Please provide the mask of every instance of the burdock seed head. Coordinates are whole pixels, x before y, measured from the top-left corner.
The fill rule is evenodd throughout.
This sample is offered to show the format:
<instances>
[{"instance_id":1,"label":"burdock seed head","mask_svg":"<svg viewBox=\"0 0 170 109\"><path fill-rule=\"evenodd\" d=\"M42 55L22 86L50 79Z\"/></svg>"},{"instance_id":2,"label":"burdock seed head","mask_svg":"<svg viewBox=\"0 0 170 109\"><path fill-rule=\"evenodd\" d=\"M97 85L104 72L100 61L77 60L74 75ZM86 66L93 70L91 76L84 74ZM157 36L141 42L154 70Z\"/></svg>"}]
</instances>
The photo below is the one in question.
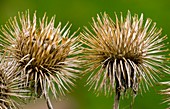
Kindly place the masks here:
<instances>
[{"instance_id":1,"label":"burdock seed head","mask_svg":"<svg viewBox=\"0 0 170 109\"><path fill-rule=\"evenodd\" d=\"M106 94L110 95L116 91L117 99L119 99L120 93L124 93L131 88L135 95L138 91L138 89L148 89L148 85L152 85L152 83L157 81L157 77L162 73L168 71L164 62L166 61L165 53L167 52L163 43L167 36L161 37L161 33L162 29L156 28L156 23L151 24L151 19L147 19L144 24L143 15L142 13L139 19L137 15L131 16L129 10L125 19L123 19L122 13L120 20L115 13L116 21L115 23L106 13L97 16L97 21L93 17L92 31L85 27L84 33L81 33L82 37L82 42L84 46L82 59L84 60L84 67L86 68L85 73L90 73L87 84L97 92L102 92L102 91ZM145 85L147 87L141 87ZM144 84L139 84L142 82Z\"/></svg>"},{"instance_id":2,"label":"burdock seed head","mask_svg":"<svg viewBox=\"0 0 170 109\"><path fill-rule=\"evenodd\" d=\"M25 80L25 85L30 87L35 93L37 97L44 95L48 98L49 90L53 93L54 97L56 98L61 95L65 95L65 91L70 91L72 85L73 87L76 76L77 78L76 73L78 73L77 69L78 65L77 55L80 51L76 48L80 45L77 42L78 38L75 38L74 36L76 32L70 35L70 27L67 23L62 29L60 22L57 27L54 27L55 17L52 17L48 23L48 18L45 13L43 17L37 23L36 13L34 13L33 20L30 20L29 10L28 12L23 13L19 13L19 20L16 16L14 19L10 19L1 30L2 34L1 39L3 43L4 50L21 65L18 66L25 71L20 75L25 75L27 76Z\"/></svg>"},{"instance_id":3,"label":"burdock seed head","mask_svg":"<svg viewBox=\"0 0 170 109\"><path fill-rule=\"evenodd\" d=\"M29 91L25 89L23 88L25 87L21 87L23 84L23 80L19 77L21 76L18 76L20 73L18 69L17 64L14 60L9 61L5 61L5 59L0 59L0 109L17 109L21 108L21 106L19 102L22 102L19 100L24 99L26 98L24 97L28 97L27 94Z\"/></svg>"},{"instance_id":4,"label":"burdock seed head","mask_svg":"<svg viewBox=\"0 0 170 109\"><path fill-rule=\"evenodd\" d=\"M165 81L167 82L161 82L160 84L164 86L166 86L166 88L161 90L160 94L165 95L166 96L164 100L163 99L163 103L168 103L168 107L169 106L167 109L169 109L170 108L170 81Z\"/></svg>"}]
</instances>

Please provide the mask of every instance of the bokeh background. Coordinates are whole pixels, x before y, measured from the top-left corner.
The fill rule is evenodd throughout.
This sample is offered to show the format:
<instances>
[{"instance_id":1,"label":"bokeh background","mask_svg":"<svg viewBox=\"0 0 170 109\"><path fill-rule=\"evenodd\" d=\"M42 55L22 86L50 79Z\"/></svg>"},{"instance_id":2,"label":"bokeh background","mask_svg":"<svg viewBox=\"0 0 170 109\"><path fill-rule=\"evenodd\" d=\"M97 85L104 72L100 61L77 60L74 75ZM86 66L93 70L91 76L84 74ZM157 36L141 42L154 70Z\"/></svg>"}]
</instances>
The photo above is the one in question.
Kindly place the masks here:
<instances>
[{"instance_id":1,"label":"bokeh background","mask_svg":"<svg viewBox=\"0 0 170 109\"><path fill-rule=\"evenodd\" d=\"M167 34L170 38L170 0L0 0L0 25L4 25L8 20L11 17L17 16L19 11L21 12L29 9L32 15L36 9L37 13L37 17L42 17L45 11L47 12L47 16L51 17L56 14L56 26L60 20L64 26L68 21L73 25L71 30L72 32L76 30L80 27L80 32L83 28L83 26L89 26L89 23L92 22L91 18L96 16L97 13L103 12L107 12L114 20L114 12L118 12L117 13L119 17L121 11L125 16L128 10L130 10L133 16L134 13L139 14L144 13L144 18L152 18L153 22L157 22L157 27L163 28L162 36ZM68 109L72 107L75 109L112 109L114 98L112 97L106 97L102 95L95 97L97 96L91 92L93 91L88 91L88 87L84 87L85 82L86 83L85 79L77 81L77 86L71 94L69 94L70 100L62 102L53 101L53 103L56 107L56 109ZM164 96L158 94L161 87L156 84L155 87L150 87L150 90L143 94L136 97L134 105L134 109L165 109L167 106L167 104L161 104L164 98ZM45 102L42 100L38 100L38 101L27 104L23 109L47 109ZM129 105L131 101L131 98L125 98L120 101L120 109L129 109ZM160 80L163 81L165 80ZM64 107L61 106L66 106Z\"/></svg>"}]
</instances>

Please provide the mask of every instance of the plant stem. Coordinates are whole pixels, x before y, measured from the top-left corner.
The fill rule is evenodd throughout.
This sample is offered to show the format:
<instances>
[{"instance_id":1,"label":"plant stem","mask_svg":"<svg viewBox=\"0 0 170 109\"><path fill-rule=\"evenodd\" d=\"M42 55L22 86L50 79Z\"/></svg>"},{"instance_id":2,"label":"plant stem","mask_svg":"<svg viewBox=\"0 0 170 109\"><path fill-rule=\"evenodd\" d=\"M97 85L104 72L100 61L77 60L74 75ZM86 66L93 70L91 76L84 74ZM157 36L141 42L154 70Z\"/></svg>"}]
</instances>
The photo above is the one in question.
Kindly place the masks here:
<instances>
[{"instance_id":1,"label":"plant stem","mask_svg":"<svg viewBox=\"0 0 170 109\"><path fill-rule=\"evenodd\" d=\"M50 100L49 95L48 97L46 92L44 95L44 96L46 100L48 109L54 109Z\"/></svg>"},{"instance_id":2,"label":"plant stem","mask_svg":"<svg viewBox=\"0 0 170 109\"><path fill-rule=\"evenodd\" d=\"M116 94L114 98L114 102L113 109L119 109L119 103L120 95L120 91L118 90L116 90Z\"/></svg>"},{"instance_id":3,"label":"plant stem","mask_svg":"<svg viewBox=\"0 0 170 109\"><path fill-rule=\"evenodd\" d=\"M135 100L136 94L134 94L132 100L131 104L130 105L130 109L133 109L133 107Z\"/></svg>"}]
</instances>

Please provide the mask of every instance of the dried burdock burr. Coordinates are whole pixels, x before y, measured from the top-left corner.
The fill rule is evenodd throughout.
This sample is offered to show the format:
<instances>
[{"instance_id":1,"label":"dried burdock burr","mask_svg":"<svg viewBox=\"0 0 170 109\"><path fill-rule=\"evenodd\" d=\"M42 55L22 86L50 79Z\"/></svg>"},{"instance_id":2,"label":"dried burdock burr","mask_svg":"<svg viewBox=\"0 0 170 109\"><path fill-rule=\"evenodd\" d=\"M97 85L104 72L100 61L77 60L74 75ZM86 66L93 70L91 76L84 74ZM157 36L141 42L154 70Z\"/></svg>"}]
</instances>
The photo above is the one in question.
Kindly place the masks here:
<instances>
[{"instance_id":1,"label":"dried burdock burr","mask_svg":"<svg viewBox=\"0 0 170 109\"><path fill-rule=\"evenodd\" d=\"M167 61L166 56L168 51L165 46L164 42L167 38L167 36L161 37L161 33L162 29L156 28L156 23L151 24L152 20L148 18L144 24L143 13L138 19L138 15L131 16L129 10L125 19L124 19L122 13L119 20L115 12L116 21L114 22L109 15L105 13L97 16L97 20L93 19L93 23L91 26L92 30L86 27L81 34L81 42L84 44L83 49L83 53L82 57L84 68L87 69L83 72L86 74L89 74L89 78L87 80L87 85L97 93L103 92L107 95L115 94L115 98L113 109L119 109L119 102L120 96L130 90L132 97L135 97L139 89L140 90L147 90L148 86L152 86L159 79L161 74L168 73L167 64L166 66Z\"/></svg>"},{"instance_id":2,"label":"dried burdock burr","mask_svg":"<svg viewBox=\"0 0 170 109\"><path fill-rule=\"evenodd\" d=\"M29 90L27 90L22 86L23 84L23 79L18 75L20 75L20 71L18 69L17 63L13 60L10 59L10 62L8 58L7 62L6 59L2 59L1 57L0 62L0 109L20 109L22 107L21 104L22 101L26 99L24 98L30 97L27 95L29 92Z\"/></svg>"},{"instance_id":3,"label":"dried burdock burr","mask_svg":"<svg viewBox=\"0 0 170 109\"><path fill-rule=\"evenodd\" d=\"M78 42L79 38L75 36L76 32L70 35L70 27L68 23L62 28L60 22L56 28L54 26L55 21L55 17L52 17L48 23L48 18L45 13L43 17L44 18L40 19L38 24L35 12L33 16L33 20L30 20L29 10L24 13L19 13L19 19L16 17L10 19L1 30L2 34L1 39L3 43L3 48L5 52L11 55L11 57L15 59L19 64L20 69L24 71L20 75L26 75L25 86L27 86L34 91L33 96L39 97L44 96L47 101L48 108L52 109L53 108L49 98L49 92L52 92L53 96L57 99L61 96L64 96L66 92L70 92L75 81L77 77L76 74L80 71L76 68L79 67L77 54L81 53L79 48L80 44Z\"/></svg>"},{"instance_id":4,"label":"dried burdock burr","mask_svg":"<svg viewBox=\"0 0 170 109\"><path fill-rule=\"evenodd\" d=\"M165 89L161 89L160 94L165 95L165 100L164 98L163 103L167 103L168 104L168 108L166 109L169 109L170 107L170 81L165 81L167 82L160 82L161 86L162 85L167 87Z\"/></svg>"},{"instance_id":5,"label":"dried burdock burr","mask_svg":"<svg viewBox=\"0 0 170 109\"><path fill-rule=\"evenodd\" d=\"M164 95L165 96L162 103L167 103L168 104L168 108L167 109L170 109L170 81L167 80L163 82L159 82L159 85L162 86L162 89L160 90L159 94ZM169 78L169 76L170 74L168 73L168 75L166 75L166 78ZM168 59L170 59L169 57ZM169 69L170 69L170 68ZM169 71L170 72L170 71Z\"/></svg>"}]
</instances>

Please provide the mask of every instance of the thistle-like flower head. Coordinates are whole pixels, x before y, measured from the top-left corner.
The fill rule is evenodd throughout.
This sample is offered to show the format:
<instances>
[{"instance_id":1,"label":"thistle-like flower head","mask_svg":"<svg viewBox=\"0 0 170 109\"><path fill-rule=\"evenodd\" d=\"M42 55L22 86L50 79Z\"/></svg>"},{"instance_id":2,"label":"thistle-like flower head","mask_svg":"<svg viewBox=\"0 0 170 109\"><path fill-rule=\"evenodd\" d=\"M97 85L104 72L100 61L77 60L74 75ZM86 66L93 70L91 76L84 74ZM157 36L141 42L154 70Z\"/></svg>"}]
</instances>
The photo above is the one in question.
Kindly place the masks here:
<instances>
[{"instance_id":1,"label":"thistle-like flower head","mask_svg":"<svg viewBox=\"0 0 170 109\"><path fill-rule=\"evenodd\" d=\"M26 99L24 98L28 96L26 95L29 91L25 89L23 88L25 87L21 87L23 84L23 82L19 75L20 72L18 70L17 64L16 62L11 60L9 63L9 61L5 61L1 59L0 66L0 109L19 109L21 107L19 103L17 102L21 102L18 100L24 99ZM19 99L16 99L17 98Z\"/></svg>"},{"instance_id":2,"label":"thistle-like flower head","mask_svg":"<svg viewBox=\"0 0 170 109\"><path fill-rule=\"evenodd\" d=\"M82 58L84 61L84 65L86 69L85 72L90 73L87 84L91 86L95 91L99 92L103 91L105 94L109 95L116 91L121 92L126 92L127 89L132 89L135 95L139 89L148 89L148 84L150 85L157 80L160 74L164 72L169 72L165 64L166 58L165 53L167 50L163 42L167 37L161 37L161 33L162 29L156 28L156 23L151 24L151 19L147 19L144 24L143 15L142 13L139 19L137 15L131 16L129 10L125 19L121 13L120 21L115 13L116 19L116 23L105 13L102 15L97 15L97 21L93 17L92 32L86 26L84 32L80 35L82 35L82 43L85 45L83 50L84 54Z\"/></svg>"},{"instance_id":3,"label":"thistle-like flower head","mask_svg":"<svg viewBox=\"0 0 170 109\"><path fill-rule=\"evenodd\" d=\"M78 67L77 55L80 51L76 47L80 45L76 42L78 39L74 37L76 32L70 35L70 27L67 23L62 29L60 22L57 27L54 27L55 17L52 17L48 23L48 18L45 14L41 20L37 24L36 13L34 13L33 20L30 20L29 10L25 13L19 13L19 21L16 16L14 19L10 19L8 23L3 27L2 27L1 31L3 34L1 37L3 41L3 45L4 49L8 53L20 64L19 67L24 71L20 74L27 76L25 80L25 85L30 87L35 93L38 97L42 95L48 95L48 92L51 91L56 99L59 95L65 95L65 92L70 90L74 83L76 77L76 73L79 71L75 69Z\"/></svg>"}]
</instances>

